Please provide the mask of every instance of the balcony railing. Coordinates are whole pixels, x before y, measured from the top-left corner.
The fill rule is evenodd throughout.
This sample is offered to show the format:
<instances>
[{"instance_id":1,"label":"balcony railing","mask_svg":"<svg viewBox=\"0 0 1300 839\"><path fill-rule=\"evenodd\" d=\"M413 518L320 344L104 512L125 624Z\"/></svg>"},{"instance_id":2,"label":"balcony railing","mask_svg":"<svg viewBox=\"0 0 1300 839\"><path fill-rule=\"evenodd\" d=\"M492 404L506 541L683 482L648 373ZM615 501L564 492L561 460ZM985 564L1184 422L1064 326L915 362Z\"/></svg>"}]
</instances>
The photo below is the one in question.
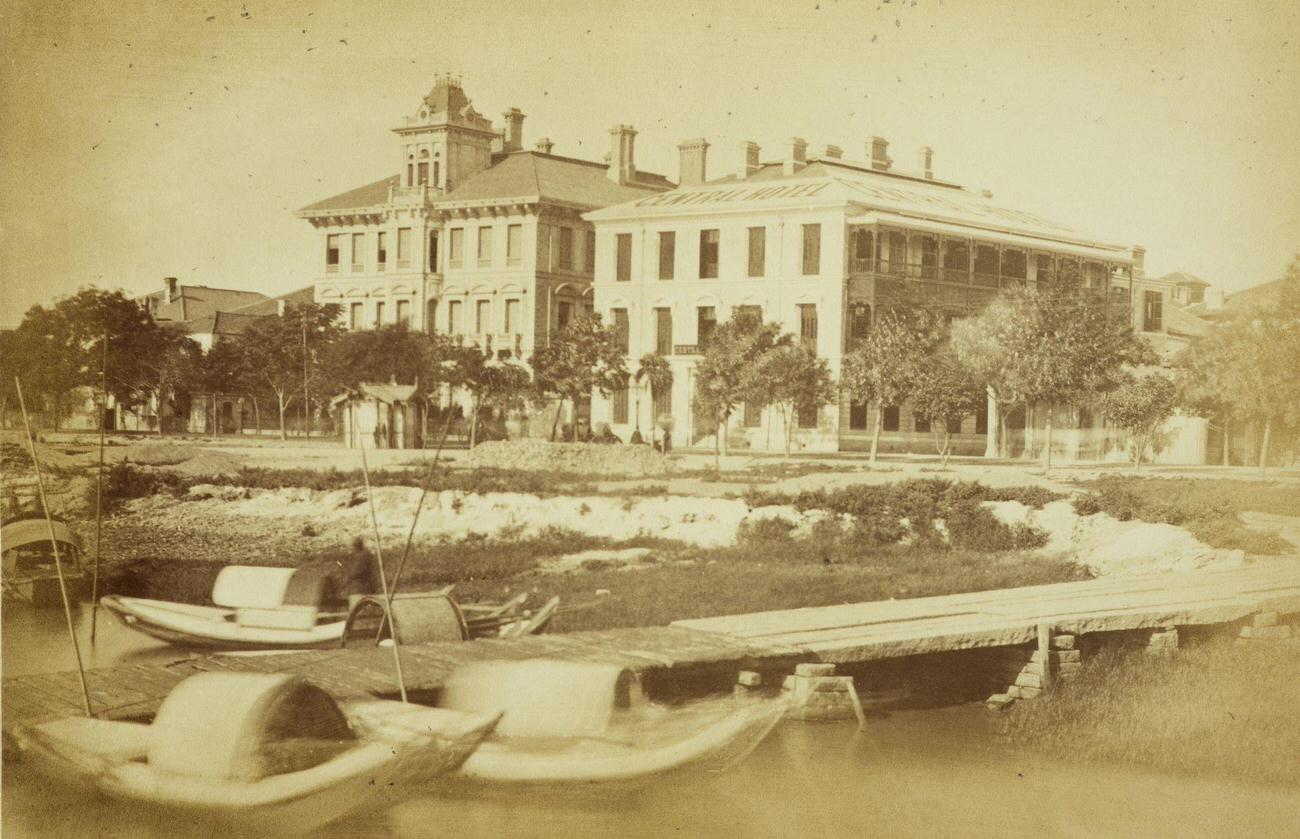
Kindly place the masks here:
<instances>
[{"instance_id":1,"label":"balcony railing","mask_svg":"<svg viewBox=\"0 0 1300 839\"><path fill-rule=\"evenodd\" d=\"M937 282L955 285L977 286L988 288L1009 287L1026 284L1026 277L976 271L965 268L944 267L930 263L910 263L899 260L854 258L852 265L854 274L871 274L891 278Z\"/></svg>"}]
</instances>

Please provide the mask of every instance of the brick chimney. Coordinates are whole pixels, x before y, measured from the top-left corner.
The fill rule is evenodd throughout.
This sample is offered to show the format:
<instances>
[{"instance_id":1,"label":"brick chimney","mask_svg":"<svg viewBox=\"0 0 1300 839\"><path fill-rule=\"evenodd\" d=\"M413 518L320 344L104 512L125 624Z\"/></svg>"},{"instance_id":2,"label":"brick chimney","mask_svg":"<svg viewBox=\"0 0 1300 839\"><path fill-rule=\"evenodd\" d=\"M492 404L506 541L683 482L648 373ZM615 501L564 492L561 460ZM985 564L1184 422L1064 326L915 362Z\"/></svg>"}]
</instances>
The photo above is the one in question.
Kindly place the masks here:
<instances>
[{"instance_id":1,"label":"brick chimney","mask_svg":"<svg viewBox=\"0 0 1300 839\"><path fill-rule=\"evenodd\" d=\"M706 180L707 165L706 160L709 143L703 138L682 141L678 144L679 154L679 185L684 186L702 183Z\"/></svg>"},{"instance_id":2,"label":"brick chimney","mask_svg":"<svg viewBox=\"0 0 1300 839\"><path fill-rule=\"evenodd\" d=\"M164 277L164 302L168 304L172 303L177 298L179 291L178 278L174 277Z\"/></svg>"},{"instance_id":3,"label":"brick chimney","mask_svg":"<svg viewBox=\"0 0 1300 839\"><path fill-rule=\"evenodd\" d=\"M536 150L544 154L551 154L555 143L548 137L543 137L538 139L535 145Z\"/></svg>"},{"instance_id":4,"label":"brick chimney","mask_svg":"<svg viewBox=\"0 0 1300 839\"><path fill-rule=\"evenodd\" d=\"M760 147L757 143L750 141L744 141L740 144L742 156L742 161L737 174L739 178L746 179L761 168L760 159Z\"/></svg>"},{"instance_id":5,"label":"brick chimney","mask_svg":"<svg viewBox=\"0 0 1300 839\"><path fill-rule=\"evenodd\" d=\"M893 163L888 154L888 142L885 138L878 136L871 136L868 140L866 145L867 157L873 170L882 171L888 171Z\"/></svg>"},{"instance_id":6,"label":"brick chimney","mask_svg":"<svg viewBox=\"0 0 1300 839\"><path fill-rule=\"evenodd\" d=\"M783 174L789 176L803 168L806 164L806 157L807 143L803 138L793 137L786 142L786 155L783 161Z\"/></svg>"},{"instance_id":7,"label":"brick chimney","mask_svg":"<svg viewBox=\"0 0 1300 839\"><path fill-rule=\"evenodd\" d=\"M922 146L919 151L918 160L918 169L926 179L933 179L933 149L929 146Z\"/></svg>"},{"instance_id":8,"label":"brick chimney","mask_svg":"<svg viewBox=\"0 0 1300 839\"><path fill-rule=\"evenodd\" d=\"M609 178L619 184L627 184L635 178L634 150L634 143L637 132L632 126L620 124L610 129L611 141L611 148L609 166L607 173Z\"/></svg>"},{"instance_id":9,"label":"brick chimney","mask_svg":"<svg viewBox=\"0 0 1300 839\"><path fill-rule=\"evenodd\" d=\"M522 128L525 114L516 107L513 107L503 113L504 129L504 138L503 147L506 152L518 151L522 149Z\"/></svg>"},{"instance_id":10,"label":"brick chimney","mask_svg":"<svg viewBox=\"0 0 1300 839\"><path fill-rule=\"evenodd\" d=\"M842 159L843 155L843 149L836 145L829 144L825 146L824 153L824 157L832 159Z\"/></svg>"}]
</instances>

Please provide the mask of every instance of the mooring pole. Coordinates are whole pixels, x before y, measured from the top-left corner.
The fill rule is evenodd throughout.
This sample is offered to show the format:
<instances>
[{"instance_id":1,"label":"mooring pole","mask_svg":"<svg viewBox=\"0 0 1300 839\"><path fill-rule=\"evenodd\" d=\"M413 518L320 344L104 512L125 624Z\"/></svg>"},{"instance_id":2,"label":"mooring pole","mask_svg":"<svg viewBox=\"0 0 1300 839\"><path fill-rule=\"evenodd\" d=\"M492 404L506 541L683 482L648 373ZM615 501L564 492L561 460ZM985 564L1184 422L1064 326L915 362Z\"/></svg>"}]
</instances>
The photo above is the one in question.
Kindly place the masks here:
<instances>
[{"instance_id":1,"label":"mooring pole","mask_svg":"<svg viewBox=\"0 0 1300 839\"><path fill-rule=\"evenodd\" d=\"M376 511L368 471L364 442L364 434L359 439L359 447L361 451L364 480L374 533L376 557L386 606L385 613L391 607L392 599L386 577ZM401 700L404 704L408 701L400 655L398 649L400 643L395 622L391 622L392 649Z\"/></svg>"},{"instance_id":2,"label":"mooring pole","mask_svg":"<svg viewBox=\"0 0 1300 839\"><path fill-rule=\"evenodd\" d=\"M102 336L100 406L99 419L99 450L96 491L95 558L93 567L91 600L92 608L90 639L93 646L96 640L97 623L98 589L101 549L102 477L103 479L106 414L106 378L107 334Z\"/></svg>"},{"instance_id":3,"label":"mooring pole","mask_svg":"<svg viewBox=\"0 0 1300 839\"><path fill-rule=\"evenodd\" d=\"M77 664L79 681L82 693L85 713L87 717L93 717L79 646L77 639L56 536L45 490L34 437L25 407L25 402L19 378L15 377L16 391L18 395L26 433L37 478L39 495L47 523L67 625Z\"/></svg>"}]
</instances>

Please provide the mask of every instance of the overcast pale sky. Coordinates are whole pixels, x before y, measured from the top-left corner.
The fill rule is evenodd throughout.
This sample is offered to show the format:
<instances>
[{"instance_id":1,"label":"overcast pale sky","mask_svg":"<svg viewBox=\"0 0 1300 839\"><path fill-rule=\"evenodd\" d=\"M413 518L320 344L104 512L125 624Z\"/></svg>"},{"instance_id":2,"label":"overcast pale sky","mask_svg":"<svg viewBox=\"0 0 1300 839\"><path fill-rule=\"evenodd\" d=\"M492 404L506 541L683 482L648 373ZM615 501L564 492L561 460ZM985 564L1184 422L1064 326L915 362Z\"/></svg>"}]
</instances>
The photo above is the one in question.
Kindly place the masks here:
<instances>
[{"instance_id":1,"label":"overcast pale sky","mask_svg":"<svg viewBox=\"0 0 1300 839\"><path fill-rule=\"evenodd\" d=\"M1300 245L1300 3L1279 2L970 2L962 0L696 2L669 0L564 2L245 2L0 0L0 147L4 165L0 189L0 325L13 326L27 308L92 283L140 293L161 287L162 278L279 293L310 283L319 258L310 226L291 214L304 204L398 172L397 145L391 132L444 70L457 71L477 109L497 122L508 106L525 111L525 147L546 134L558 153L599 160L608 148L608 126L622 122L637 127L637 167L677 177L677 141L702 135L710 141L709 176L733 170L740 140L753 139L771 159L790 135L841 146L855 159L871 133L888 137L896 164L912 168L919 145L934 146L936 173L1109 241L1146 245L1149 273L1188 270L1230 290L1277 278Z\"/></svg>"}]
</instances>

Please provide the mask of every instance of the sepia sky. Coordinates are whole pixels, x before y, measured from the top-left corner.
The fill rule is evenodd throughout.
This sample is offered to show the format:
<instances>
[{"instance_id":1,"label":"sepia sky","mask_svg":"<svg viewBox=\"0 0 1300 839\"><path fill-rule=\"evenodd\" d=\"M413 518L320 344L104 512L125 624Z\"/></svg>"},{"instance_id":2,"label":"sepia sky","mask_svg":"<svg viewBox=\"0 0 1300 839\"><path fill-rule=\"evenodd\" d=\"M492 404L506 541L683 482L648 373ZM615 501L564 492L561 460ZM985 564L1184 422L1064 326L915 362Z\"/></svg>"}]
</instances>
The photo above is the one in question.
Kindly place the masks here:
<instances>
[{"instance_id":1,"label":"sepia sky","mask_svg":"<svg viewBox=\"0 0 1300 839\"><path fill-rule=\"evenodd\" d=\"M1146 245L1148 273L1188 270L1230 290L1278 278L1300 241L1300 3L1278 2L972 2L968 0L697 2L670 0L627 2L297 2L0 0L0 281L0 326L14 326L26 309L91 283L140 293L161 287L162 278L278 293L311 283L320 259L311 227L291 214L305 204L397 172L399 157L392 133L443 70L458 72L476 108L497 123L511 105L525 111L525 148L544 135L556 141L555 153L600 160L615 122L636 126L638 168L677 177L677 141L706 136L711 178L734 170L742 139L760 142L764 159L779 158L781 141L799 135L815 150L830 142L858 160L867 135L884 135L897 166L913 169L919 145L934 146L936 176L995 191L995 198L1113 242Z\"/></svg>"}]
</instances>

